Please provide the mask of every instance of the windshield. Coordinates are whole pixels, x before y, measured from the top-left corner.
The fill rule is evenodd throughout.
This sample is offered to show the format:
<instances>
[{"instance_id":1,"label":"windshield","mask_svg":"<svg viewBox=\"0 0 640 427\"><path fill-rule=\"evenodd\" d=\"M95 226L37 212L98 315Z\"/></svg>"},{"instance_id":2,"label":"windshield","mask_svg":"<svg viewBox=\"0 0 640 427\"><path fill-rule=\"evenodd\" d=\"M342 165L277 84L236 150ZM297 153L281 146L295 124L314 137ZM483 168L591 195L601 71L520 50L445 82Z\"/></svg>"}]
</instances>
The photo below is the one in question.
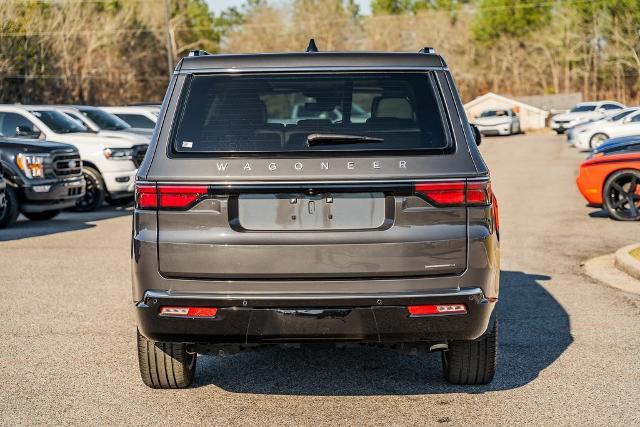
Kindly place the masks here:
<instances>
[{"instance_id":1,"label":"windshield","mask_svg":"<svg viewBox=\"0 0 640 427\"><path fill-rule=\"evenodd\" d=\"M569 111L571 112L586 112L595 111L595 105L578 105L576 106Z\"/></svg>"},{"instance_id":2,"label":"windshield","mask_svg":"<svg viewBox=\"0 0 640 427\"><path fill-rule=\"evenodd\" d=\"M409 150L444 150L450 148L450 139L446 130L446 119L432 74L411 73L364 74L314 74L245 76L239 75L212 76L208 75L194 76L186 86L174 139L174 150L182 153L211 152L223 153L254 152L362 151ZM338 135L332 143L325 135L321 144L309 143L308 137L313 134ZM372 145L363 141L383 140Z\"/></svg>"},{"instance_id":3,"label":"windshield","mask_svg":"<svg viewBox=\"0 0 640 427\"><path fill-rule=\"evenodd\" d=\"M54 132L59 133L66 133L87 132L88 130L86 127L77 121L60 112L51 110L36 110L30 112L39 119Z\"/></svg>"},{"instance_id":4,"label":"windshield","mask_svg":"<svg viewBox=\"0 0 640 427\"><path fill-rule=\"evenodd\" d=\"M508 111L506 110L488 110L483 112L482 112L480 117L493 117L508 116Z\"/></svg>"},{"instance_id":5,"label":"windshield","mask_svg":"<svg viewBox=\"0 0 640 427\"><path fill-rule=\"evenodd\" d=\"M636 111L637 110L626 110L619 113L609 117L608 120L613 121L617 121L622 119L628 115Z\"/></svg>"},{"instance_id":6,"label":"windshield","mask_svg":"<svg viewBox=\"0 0 640 427\"><path fill-rule=\"evenodd\" d=\"M94 122L100 129L105 130L125 130L131 128L128 124L116 116L112 114L102 110L96 109L80 109L80 112Z\"/></svg>"}]
</instances>

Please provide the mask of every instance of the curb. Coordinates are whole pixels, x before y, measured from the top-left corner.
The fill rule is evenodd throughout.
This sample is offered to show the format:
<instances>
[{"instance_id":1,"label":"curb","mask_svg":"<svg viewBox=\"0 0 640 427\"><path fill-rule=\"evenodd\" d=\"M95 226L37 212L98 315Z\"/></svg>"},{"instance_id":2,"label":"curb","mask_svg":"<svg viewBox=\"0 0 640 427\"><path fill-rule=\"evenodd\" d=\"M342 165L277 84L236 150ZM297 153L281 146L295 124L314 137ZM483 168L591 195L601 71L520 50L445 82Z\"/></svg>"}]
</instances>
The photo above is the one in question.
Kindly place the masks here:
<instances>
[{"instance_id":1,"label":"curb","mask_svg":"<svg viewBox=\"0 0 640 427\"><path fill-rule=\"evenodd\" d=\"M635 249L640 247L640 244L634 244L621 248L615 252L614 261L614 265L620 270L624 272L638 280L640 280L640 261L630 255L630 252Z\"/></svg>"},{"instance_id":2,"label":"curb","mask_svg":"<svg viewBox=\"0 0 640 427\"><path fill-rule=\"evenodd\" d=\"M630 293L640 295L640 281L615 267L615 254L608 254L606 255L597 257L587 260L583 265L585 273L591 278L608 286L614 288Z\"/></svg>"}]
</instances>

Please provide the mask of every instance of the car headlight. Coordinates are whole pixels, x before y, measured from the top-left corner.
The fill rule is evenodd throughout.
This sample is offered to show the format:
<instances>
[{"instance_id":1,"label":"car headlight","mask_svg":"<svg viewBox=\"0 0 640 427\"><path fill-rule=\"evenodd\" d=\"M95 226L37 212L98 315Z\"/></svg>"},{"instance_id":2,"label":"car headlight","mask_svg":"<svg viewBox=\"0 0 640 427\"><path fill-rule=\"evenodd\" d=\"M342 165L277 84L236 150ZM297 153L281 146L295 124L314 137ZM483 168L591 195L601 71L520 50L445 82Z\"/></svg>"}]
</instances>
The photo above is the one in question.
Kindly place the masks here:
<instances>
[{"instance_id":1,"label":"car headlight","mask_svg":"<svg viewBox=\"0 0 640 427\"><path fill-rule=\"evenodd\" d=\"M44 164L46 155L30 154L25 154L19 153L16 157L16 163L19 169L24 173L27 178L31 179L40 178L44 178L45 173L44 168L45 170Z\"/></svg>"},{"instance_id":2,"label":"car headlight","mask_svg":"<svg viewBox=\"0 0 640 427\"><path fill-rule=\"evenodd\" d=\"M130 148L105 148L103 151L104 156L108 159L113 160L132 160L132 156L133 150Z\"/></svg>"}]
</instances>

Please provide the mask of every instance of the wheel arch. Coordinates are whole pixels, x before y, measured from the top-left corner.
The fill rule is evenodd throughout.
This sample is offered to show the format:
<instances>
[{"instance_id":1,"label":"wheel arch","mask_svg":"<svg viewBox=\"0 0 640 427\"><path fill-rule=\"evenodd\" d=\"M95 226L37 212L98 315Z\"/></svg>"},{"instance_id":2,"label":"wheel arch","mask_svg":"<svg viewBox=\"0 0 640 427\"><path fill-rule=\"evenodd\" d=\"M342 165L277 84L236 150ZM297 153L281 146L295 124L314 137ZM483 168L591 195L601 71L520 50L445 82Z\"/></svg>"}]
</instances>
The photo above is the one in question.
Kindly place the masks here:
<instances>
[{"instance_id":1,"label":"wheel arch","mask_svg":"<svg viewBox=\"0 0 640 427\"><path fill-rule=\"evenodd\" d=\"M96 170L101 175L103 174L96 164L90 161L86 160L82 160L82 166L85 167L90 167Z\"/></svg>"}]
</instances>

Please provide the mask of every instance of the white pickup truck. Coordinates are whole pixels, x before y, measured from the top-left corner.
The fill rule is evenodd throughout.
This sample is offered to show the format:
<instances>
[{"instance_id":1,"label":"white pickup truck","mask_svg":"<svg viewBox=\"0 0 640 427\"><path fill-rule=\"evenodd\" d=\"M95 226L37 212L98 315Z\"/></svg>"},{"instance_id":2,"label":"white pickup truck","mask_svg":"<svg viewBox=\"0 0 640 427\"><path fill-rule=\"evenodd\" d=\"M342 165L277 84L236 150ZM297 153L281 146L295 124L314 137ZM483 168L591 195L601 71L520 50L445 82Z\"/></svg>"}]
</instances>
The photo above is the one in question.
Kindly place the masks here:
<instances>
[{"instance_id":1,"label":"white pickup truck","mask_svg":"<svg viewBox=\"0 0 640 427\"><path fill-rule=\"evenodd\" d=\"M116 205L132 199L134 190L134 180L138 166L142 161L148 147L148 143L136 143L131 140L113 136L104 136L91 132L83 125L53 107L18 105L0 105L0 132L3 136L27 138L37 140L67 143L76 147L80 153L86 185L86 192L84 197L78 200L75 209L83 211L93 210L102 205L104 200Z\"/></svg>"}]
</instances>

